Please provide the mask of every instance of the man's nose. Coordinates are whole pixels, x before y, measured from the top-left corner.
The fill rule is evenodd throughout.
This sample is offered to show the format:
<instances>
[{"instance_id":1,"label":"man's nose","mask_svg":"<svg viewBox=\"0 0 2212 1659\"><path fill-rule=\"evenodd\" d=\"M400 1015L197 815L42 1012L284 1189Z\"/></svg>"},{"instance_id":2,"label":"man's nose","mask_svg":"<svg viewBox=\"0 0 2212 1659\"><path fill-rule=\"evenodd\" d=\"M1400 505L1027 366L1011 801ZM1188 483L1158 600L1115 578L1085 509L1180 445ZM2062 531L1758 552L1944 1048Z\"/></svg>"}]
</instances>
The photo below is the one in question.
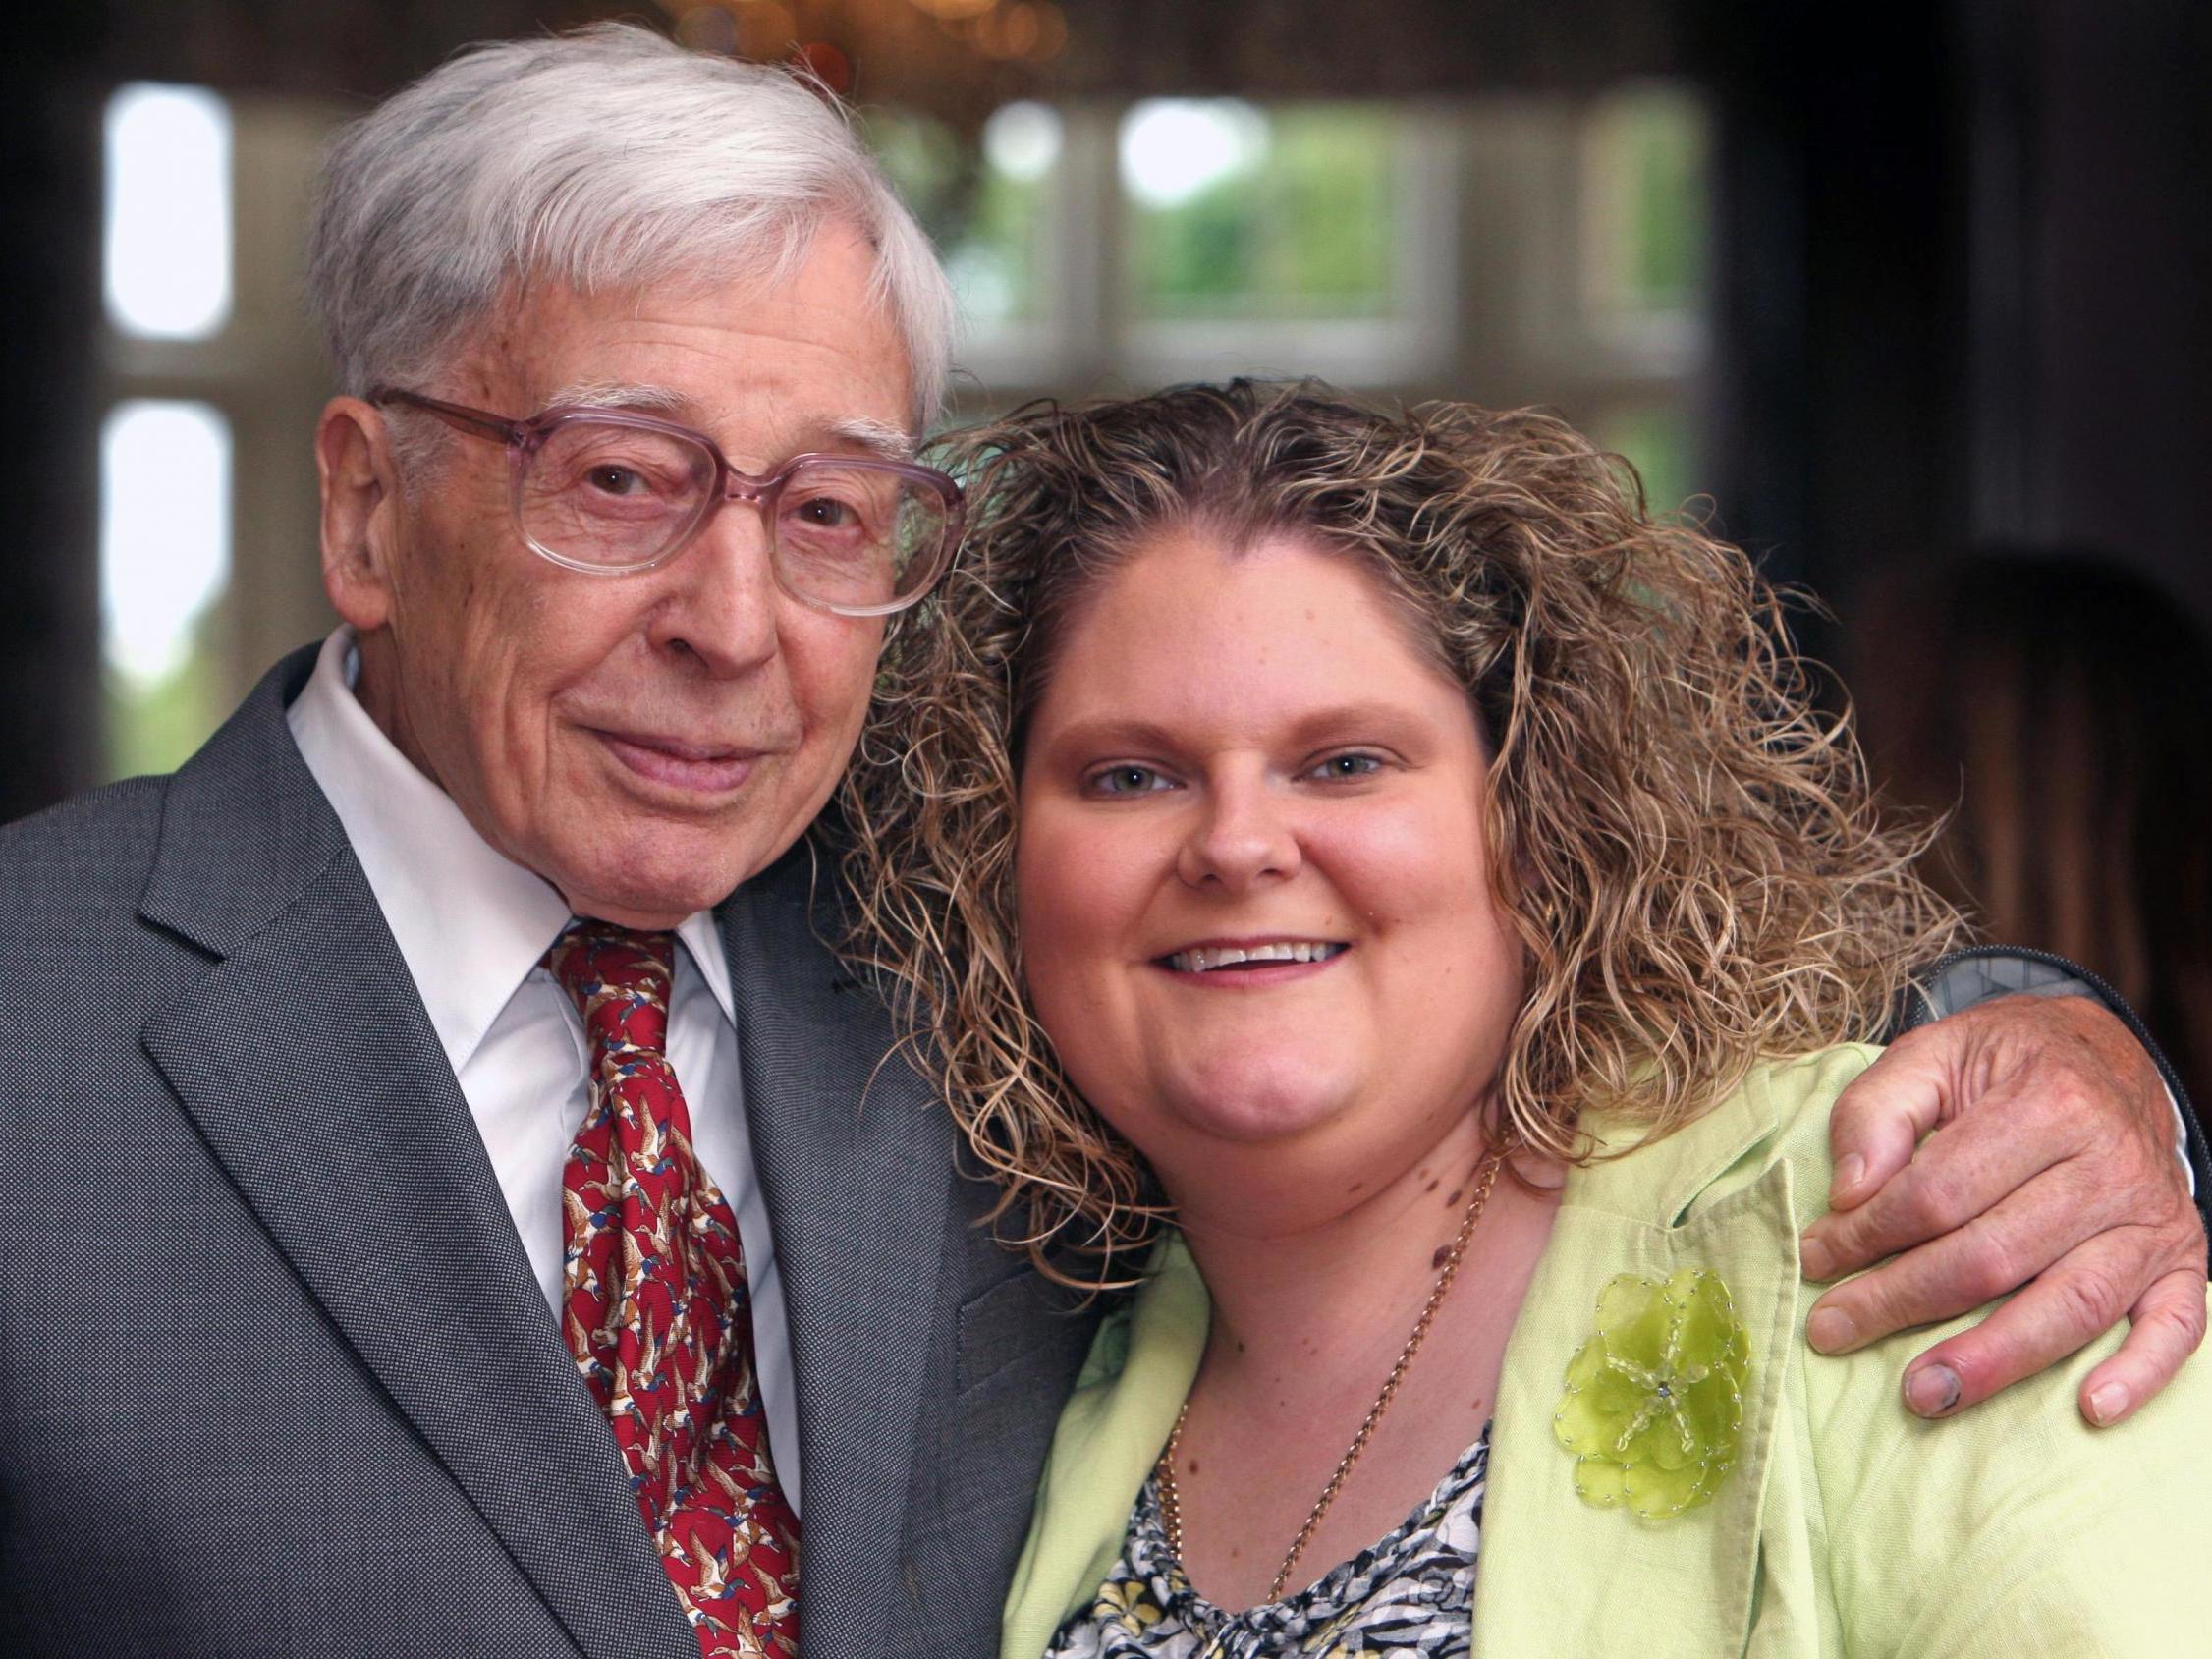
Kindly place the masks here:
<instances>
[{"instance_id":1,"label":"man's nose","mask_svg":"<svg viewBox=\"0 0 2212 1659\"><path fill-rule=\"evenodd\" d=\"M689 652L716 674L741 674L773 656L778 648L779 589L773 567L771 543L760 511L748 501L727 501L666 570L673 588L652 616L648 631L654 645Z\"/></svg>"},{"instance_id":2,"label":"man's nose","mask_svg":"<svg viewBox=\"0 0 2212 1659\"><path fill-rule=\"evenodd\" d=\"M1293 803L1262 776L1228 778L1210 783L1178 855L1178 874L1189 885L1239 894L1266 882L1294 877L1303 863Z\"/></svg>"}]
</instances>

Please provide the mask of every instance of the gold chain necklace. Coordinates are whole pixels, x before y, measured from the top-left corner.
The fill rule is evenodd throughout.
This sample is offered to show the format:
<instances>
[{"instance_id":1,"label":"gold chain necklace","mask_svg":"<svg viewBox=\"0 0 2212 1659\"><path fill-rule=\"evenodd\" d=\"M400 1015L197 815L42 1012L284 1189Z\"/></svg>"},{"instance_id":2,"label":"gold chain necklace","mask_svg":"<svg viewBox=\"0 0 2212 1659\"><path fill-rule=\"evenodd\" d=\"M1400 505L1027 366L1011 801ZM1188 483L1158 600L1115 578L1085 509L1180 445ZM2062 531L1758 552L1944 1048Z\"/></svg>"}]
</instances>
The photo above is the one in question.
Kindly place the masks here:
<instances>
[{"instance_id":1,"label":"gold chain necklace","mask_svg":"<svg viewBox=\"0 0 2212 1659\"><path fill-rule=\"evenodd\" d=\"M1370 1440L1402 1383L1455 1279L1469 1243L1480 1220L1505 1154L1504 1146L1495 1146L1486 1153L1479 1167L1474 1193L1422 1311L1373 1404L1300 1527L1269 1588L1268 1601L1280 1601L1291 1573ZM1166 1537L1178 1564L1182 1564L1184 1544L1180 1499L1173 1468L1189 1409L1187 1397L1155 1467L1157 1495Z\"/></svg>"}]
</instances>

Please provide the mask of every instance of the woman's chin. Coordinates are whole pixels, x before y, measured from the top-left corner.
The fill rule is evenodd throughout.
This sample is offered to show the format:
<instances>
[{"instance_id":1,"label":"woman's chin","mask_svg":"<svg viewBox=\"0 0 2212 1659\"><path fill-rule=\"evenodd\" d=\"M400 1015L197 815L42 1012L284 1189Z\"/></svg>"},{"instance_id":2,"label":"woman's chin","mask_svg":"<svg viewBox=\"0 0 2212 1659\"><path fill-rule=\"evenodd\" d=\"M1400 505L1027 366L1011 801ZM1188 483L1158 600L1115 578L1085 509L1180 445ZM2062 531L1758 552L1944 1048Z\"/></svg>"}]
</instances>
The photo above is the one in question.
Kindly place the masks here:
<instances>
[{"instance_id":1,"label":"woman's chin","mask_svg":"<svg viewBox=\"0 0 2212 1659\"><path fill-rule=\"evenodd\" d=\"M1162 1093L1166 1116L1183 1134L1240 1146L1261 1146L1298 1140L1340 1120L1356 1098L1352 1087L1305 1072L1295 1078L1281 1077L1279 1068L1270 1067L1262 1076L1245 1073L1213 1076Z\"/></svg>"}]
</instances>

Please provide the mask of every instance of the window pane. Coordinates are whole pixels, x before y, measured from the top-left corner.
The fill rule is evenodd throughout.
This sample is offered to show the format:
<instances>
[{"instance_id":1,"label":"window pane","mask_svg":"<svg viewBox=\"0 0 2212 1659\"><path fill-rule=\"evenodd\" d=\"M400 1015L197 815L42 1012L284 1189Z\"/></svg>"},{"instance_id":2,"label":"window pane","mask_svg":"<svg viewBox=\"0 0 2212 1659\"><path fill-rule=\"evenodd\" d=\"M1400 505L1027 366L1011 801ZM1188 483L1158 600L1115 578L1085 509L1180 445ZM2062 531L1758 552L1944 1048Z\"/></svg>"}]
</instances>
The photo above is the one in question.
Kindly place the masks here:
<instances>
[{"instance_id":1,"label":"window pane","mask_svg":"<svg viewBox=\"0 0 2212 1659\"><path fill-rule=\"evenodd\" d=\"M1643 486L1647 508L1654 517L1675 513L1699 489L1695 432L1687 411L1676 404L1647 404L1611 410L1591 424L1591 437L1600 447L1626 458L1635 469Z\"/></svg>"},{"instance_id":2,"label":"window pane","mask_svg":"<svg viewBox=\"0 0 2212 1659\"><path fill-rule=\"evenodd\" d=\"M1122 123L1120 150L1131 294L1134 314L1149 319L1239 317L1294 319L1382 317L1397 309L1402 189L1396 115L1373 105L1306 104L1262 108L1242 101L1163 99L1134 104Z\"/></svg>"},{"instance_id":3,"label":"window pane","mask_svg":"<svg viewBox=\"0 0 2212 1659\"><path fill-rule=\"evenodd\" d=\"M101 433L101 578L103 653L109 691L110 763L118 774L172 768L205 738L221 713L218 664L204 637L211 611L227 584L230 562L231 433L227 420L211 406L194 402L135 400L111 409Z\"/></svg>"},{"instance_id":4,"label":"window pane","mask_svg":"<svg viewBox=\"0 0 2212 1659\"><path fill-rule=\"evenodd\" d=\"M205 88L136 84L123 87L108 100L105 123L105 289L109 319L121 332L143 337L202 340L219 331L229 319L232 302L231 134L229 112L221 99Z\"/></svg>"},{"instance_id":5,"label":"window pane","mask_svg":"<svg viewBox=\"0 0 2212 1659\"><path fill-rule=\"evenodd\" d=\"M1036 102L1020 102L1000 107L984 124L977 141L967 141L948 124L923 115L880 110L865 118L865 134L887 172L937 246L968 320L982 324L1032 319L1041 312L1043 209L1059 164L1063 132L1058 112Z\"/></svg>"},{"instance_id":6,"label":"window pane","mask_svg":"<svg viewBox=\"0 0 2212 1659\"><path fill-rule=\"evenodd\" d=\"M1705 109L1693 94L1677 86L1649 85L1606 97L1591 108L1585 147L1586 292L1594 310L1615 315L1672 314L1695 310L1702 304L1707 263L1709 137Z\"/></svg>"}]
</instances>

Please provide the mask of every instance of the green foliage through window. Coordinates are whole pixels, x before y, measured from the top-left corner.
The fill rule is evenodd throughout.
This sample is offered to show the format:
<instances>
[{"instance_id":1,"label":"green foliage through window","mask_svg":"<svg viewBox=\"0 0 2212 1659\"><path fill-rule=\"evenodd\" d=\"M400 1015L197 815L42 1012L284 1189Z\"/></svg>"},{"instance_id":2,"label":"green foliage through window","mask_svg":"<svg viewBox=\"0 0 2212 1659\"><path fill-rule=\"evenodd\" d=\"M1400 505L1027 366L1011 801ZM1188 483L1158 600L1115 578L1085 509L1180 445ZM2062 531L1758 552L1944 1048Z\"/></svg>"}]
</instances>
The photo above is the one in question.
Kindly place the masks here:
<instances>
[{"instance_id":1,"label":"green foliage through window","mask_svg":"<svg viewBox=\"0 0 2212 1659\"><path fill-rule=\"evenodd\" d=\"M1593 108L1589 124L1585 216L1591 300L1599 309L1618 314L1680 313L1693 308L1702 300L1707 263L1709 136L1704 108L1692 93L1652 84L1611 94Z\"/></svg>"},{"instance_id":2,"label":"green foliage through window","mask_svg":"<svg viewBox=\"0 0 2212 1659\"><path fill-rule=\"evenodd\" d=\"M1059 114L1045 106L1026 102L1002 106L970 137L932 117L894 109L873 112L864 120L864 133L885 170L936 244L968 318L984 324L1030 319L1038 314L1042 285L1042 216L1059 158L1061 130Z\"/></svg>"},{"instance_id":3,"label":"green foliage through window","mask_svg":"<svg viewBox=\"0 0 2212 1659\"><path fill-rule=\"evenodd\" d=\"M1264 109L1235 100L1154 100L1133 106L1123 123L1121 154L1129 292L1135 314L1149 318L1336 318L1389 315L1398 304L1401 201L1398 115L1382 106L1316 103Z\"/></svg>"},{"instance_id":4,"label":"green foliage through window","mask_svg":"<svg viewBox=\"0 0 2212 1659\"><path fill-rule=\"evenodd\" d=\"M1599 446L1624 458L1632 466L1643 486L1647 508L1654 517L1678 513L1702 485L1697 475L1696 441L1688 412L1678 403L1643 404L1613 410L1595 420L1587 430Z\"/></svg>"}]
</instances>

